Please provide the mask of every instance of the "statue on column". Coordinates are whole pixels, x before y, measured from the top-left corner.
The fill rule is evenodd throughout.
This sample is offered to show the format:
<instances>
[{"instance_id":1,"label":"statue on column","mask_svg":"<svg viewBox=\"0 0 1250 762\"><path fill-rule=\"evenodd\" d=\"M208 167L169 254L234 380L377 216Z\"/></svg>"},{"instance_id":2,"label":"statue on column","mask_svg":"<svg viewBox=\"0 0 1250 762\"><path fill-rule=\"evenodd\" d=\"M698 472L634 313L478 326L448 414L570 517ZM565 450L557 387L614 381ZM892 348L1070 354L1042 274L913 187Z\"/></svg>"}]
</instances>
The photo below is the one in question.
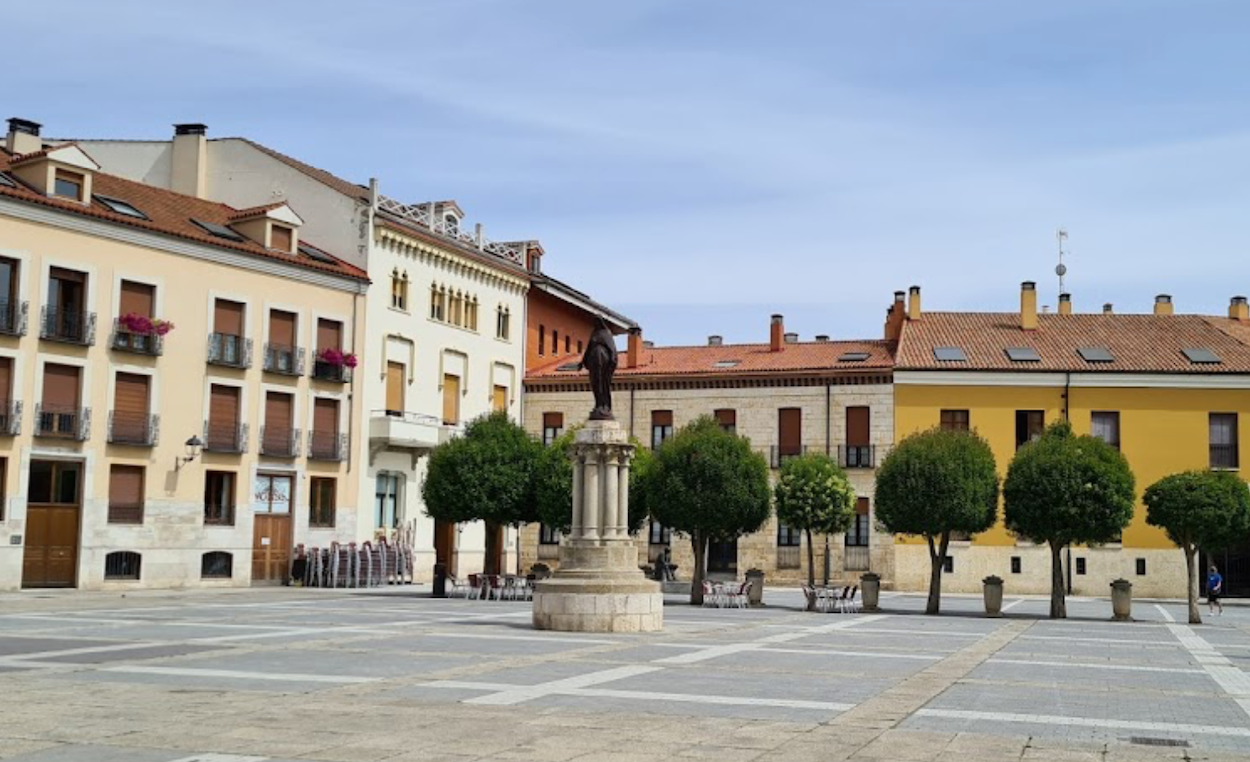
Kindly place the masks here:
<instances>
[{"instance_id":1,"label":"statue on column","mask_svg":"<svg viewBox=\"0 0 1250 762\"><path fill-rule=\"evenodd\" d=\"M613 420L611 392L613 376L617 367L618 355L614 338L605 320L601 316L589 339L588 345L578 367L588 370L595 406L589 416L590 420Z\"/></svg>"}]
</instances>

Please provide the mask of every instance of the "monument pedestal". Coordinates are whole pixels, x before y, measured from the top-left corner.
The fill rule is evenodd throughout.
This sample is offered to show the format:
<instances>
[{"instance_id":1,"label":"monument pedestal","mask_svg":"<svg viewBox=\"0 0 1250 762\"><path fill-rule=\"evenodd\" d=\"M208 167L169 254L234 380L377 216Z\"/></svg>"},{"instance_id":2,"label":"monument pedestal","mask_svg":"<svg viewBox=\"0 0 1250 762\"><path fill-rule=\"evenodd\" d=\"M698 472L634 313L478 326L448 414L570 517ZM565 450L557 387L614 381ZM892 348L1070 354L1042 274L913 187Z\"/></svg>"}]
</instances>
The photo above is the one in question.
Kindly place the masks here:
<instances>
[{"instance_id":1,"label":"monument pedestal","mask_svg":"<svg viewBox=\"0 0 1250 762\"><path fill-rule=\"evenodd\" d=\"M630 463L633 447L617 421L590 421L576 436L574 446L573 518L571 531L559 550L559 567L552 577L537 582L533 598L533 624L536 629L582 632L645 632L663 629L663 596L658 583L648 580L638 566L637 550L628 532L628 498Z\"/></svg>"}]
</instances>

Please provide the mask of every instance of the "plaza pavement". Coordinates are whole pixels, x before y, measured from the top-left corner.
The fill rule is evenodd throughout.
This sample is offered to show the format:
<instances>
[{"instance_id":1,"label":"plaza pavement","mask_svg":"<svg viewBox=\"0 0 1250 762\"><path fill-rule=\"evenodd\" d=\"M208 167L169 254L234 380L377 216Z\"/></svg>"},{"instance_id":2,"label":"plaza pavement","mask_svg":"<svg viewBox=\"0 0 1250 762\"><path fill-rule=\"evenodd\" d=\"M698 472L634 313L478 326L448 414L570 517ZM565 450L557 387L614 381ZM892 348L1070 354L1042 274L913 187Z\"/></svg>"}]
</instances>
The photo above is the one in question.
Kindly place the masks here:
<instances>
[{"instance_id":1,"label":"plaza pavement","mask_svg":"<svg viewBox=\"0 0 1250 762\"><path fill-rule=\"evenodd\" d=\"M753 760L1014 760L1247 759L1250 749L1250 608L1236 608L1202 626L1185 625L1182 603L1135 602L1133 623L1109 623L1109 601L1071 600L1068 621L1043 620L1047 600L1006 597L1006 619L982 619L977 598L946 596L943 617L922 617L923 596L884 594L881 614L839 615L802 612L797 591L769 590L766 609L744 610L693 609L670 597L662 635L584 635L538 632L529 628L529 603L434 600L412 587L367 591L276 589L118 594L24 592L0 597L0 758L33 762L171 762L527 760L622 762L680 759Z\"/></svg>"}]
</instances>

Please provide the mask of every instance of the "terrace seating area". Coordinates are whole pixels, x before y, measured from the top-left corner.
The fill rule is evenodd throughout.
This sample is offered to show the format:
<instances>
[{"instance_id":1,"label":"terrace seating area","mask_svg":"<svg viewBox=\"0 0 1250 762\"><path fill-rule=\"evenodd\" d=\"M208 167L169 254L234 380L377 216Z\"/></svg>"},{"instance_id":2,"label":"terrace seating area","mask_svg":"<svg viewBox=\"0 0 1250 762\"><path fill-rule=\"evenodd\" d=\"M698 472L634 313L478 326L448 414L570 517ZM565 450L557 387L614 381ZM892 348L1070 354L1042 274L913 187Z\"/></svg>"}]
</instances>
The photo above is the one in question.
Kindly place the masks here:
<instances>
[{"instance_id":1,"label":"terrace seating area","mask_svg":"<svg viewBox=\"0 0 1250 762\"><path fill-rule=\"evenodd\" d=\"M351 588L409 584L413 582L413 549L406 544L389 542L384 538L375 543L367 541L359 545L353 542L347 544L333 543L327 548L297 546L292 565L292 579L308 587L336 587Z\"/></svg>"},{"instance_id":2,"label":"terrace seating area","mask_svg":"<svg viewBox=\"0 0 1250 762\"><path fill-rule=\"evenodd\" d=\"M499 575L471 574L464 580L453 577L448 578L449 593L450 597L460 597L472 600L508 600L519 601L532 600L533 592L533 581L527 577L515 575Z\"/></svg>"},{"instance_id":3,"label":"terrace seating area","mask_svg":"<svg viewBox=\"0 0 1250 762\"><path fill-rule=\"evenodd\" d=\"M819 612L826 613L857 613L861 611L861 605L858 586L809 586L804 584L801 589L809 602L814 600L814 609Z\"/></svg>"},{"instance_id":4,"label":"terrace seating area","mask_svg":"<svg viewBox=\"0 0 1250 762\"><path fill-rule=\"evenodd\" d=\"M748 581L739 582L735 581L720 582L703 580L703 603L705 607L746 609L749 605L749 595L752 583Z\"/></svg>"}]
</instances>

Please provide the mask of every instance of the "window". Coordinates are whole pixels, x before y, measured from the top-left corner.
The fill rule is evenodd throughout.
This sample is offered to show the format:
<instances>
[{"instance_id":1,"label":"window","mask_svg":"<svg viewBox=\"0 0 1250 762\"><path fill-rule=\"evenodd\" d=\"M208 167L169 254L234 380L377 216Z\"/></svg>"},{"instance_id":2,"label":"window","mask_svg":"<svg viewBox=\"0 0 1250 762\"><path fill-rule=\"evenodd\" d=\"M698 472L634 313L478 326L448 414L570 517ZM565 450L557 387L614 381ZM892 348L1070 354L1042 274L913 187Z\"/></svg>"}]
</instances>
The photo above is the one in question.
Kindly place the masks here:
<instances>
[{"instance_id":1,"label":"window","mask_svg":"<svg viewBox=\"0 0 1250 762\"><path fill-rule=\"evenodd\" d=\"M543 445L550 445L560 436L563 431L563 417L562 413L554 412L543 413Z\"/></svg>"},{"instance_id":2,"label":"window","mask_svg":"<svg viewBox=\"0 0 1250 762\"><path fill-rule=\"evenodd\" d=\"M108 517L108 523L143 524L144 495L144 467L139 466L114 464L110 466Z\"/></svg>"},{"instance_id":3,"label":"window","mask_svg":"<svg viewBox=\"0 0 1250 762\"><path fill-rule=\"evenodd\" d=\"M191 218L191 222L203 229L210 234L216 237L236 242L242 242L245 240L243 236L230 228L216 223Z\"/></svg>"},{"instance_id":4,"label":"window","mask_svg":"<svg viewBox=\"0 0 1250 762\"><path fill-rule=\"evenodd\" d=\"M564 343L564 350L566 354L571 353L571 337L566 333Z\"/></svg>"},{"instance_id":5,"label":"window","mask_svg":"<svg viewBox=\"0 0 1250 762\"><path fill-rule=\"evenodd\" d=\"M228 579L232 577L232 554L221 551L213 551L202 554L201 575L202 579Z\"/></svg>"},{"instance_id":6,"label":"window","mask_svg":"<svg viewBox=\"0 0 1250 762\"><path fill-rule=\"evenodd\" d=\"M14 259L0 257L0 333L16 335L22 328L18 286L19 261Z\"/></svg>"},{"instance_id":7,"label":"window","mask_svg":"<svg viewBox=\"0 0 1250 762\"><path fill-rule=\"evenodd\" d=\"M406 367L404 364L388 360L386 375L386 415L393 417L403 417L405 410Z\"/></svg>"},{"instance_id":8,"label":"window","mask_svg":"<svg viewBox=\"0 0 1250 762\"><path fill-rule=\"evenodd\" d=\"M505 307L501 306L497 308L497 314L496 337L502 340L509 340L510 336L510 310Z\"/></svg>"},{"instance_id":9,"label":"window","mask_svg":"<svg viewBox=\"0 0 1250 762\"><path fill-rule=\"evenodd\" d=\"M854 520L851 528L845 533L845 547L868 547L870 527L869 520L869 499L865 497L858 497L856 503Z\"/></svg>"},{"instance_id":10,"label":"window","mask_svg":"<svg viewBox=\"0 0 1250 762\"><path fill-rule=\"evenodd\" d=\"M54 195L79 201L83 201L83 192L85 181L84 175L62 169L55 169Z\"/></svg>"},{"instance_id":11,"label":"window","mask_svg":"<svg viewBox=\"0 0 1250 762\"><path fill-rule=\"evenodd\" d=\"M724 432L731 434L736 434L736 410L730 409L719 409L714 411L713 416Z\"/></svg>"},{"instance_id":12,"label":"window","mask_svg":"<svg viewBox=\"0 0 1250 762\"><path fill-rule=\"evenodd\" d=\"M393 529L398 527L400 516L399 506L400 502L401 476L397 474L385 473L379 473L376 478L375 499L375 528L384 529Z\"/></svg>"},{"instance_id":13,"label":"window","mask_svg":"<svg viewBox=\"0 0 1250 762\"><path fill-rule=\"evenodd\" d=\"M1236 413L1211 413L1209 417L1209 434L1210 468L1234 469L1239 467L1238 438L1238 417Z\"/></svg>"},{"instance_id":14,"label":"window","mask_svg":"<svg viewBox=\"0 0 1250 762\"><path fill-rule=\"evenodd\" d=\"M649 537L649 545L667 545L671 544L671 530L657 521L653 520L650 522Z\"/></svg>"},{"instance_id":15,"label":"window","mask_svg":"<svg viewBox=\"0 0 1250 762\"><path fill-rule=\"evenodd\" d=\"M7 458L0 458L0 521L5 521L5 508L7 501L7 491L6 487L7 481Z\"/></svg>"},{"instance_id":16,"label":"window","mask_svg":"<svg viewBox=\"0 0 1250 762\"><path fill-rule=\"evenodd\" d=\"M1203 348L1186 348L1181 351L1192 364L1221 364L1219 356L1209 349Z\"/></svg>"},{"instance_id":17,"label":"window","mask_svg":"<svg viewBox=\"0 0 1250 762\"><path fill-rule=\"evenodd\" d=\"M462 298L459 292L453 292L450 296L450 307L448 319L452 324L458 325L462 325Z\"/></svg>"},{"instance_id":18,"label":"window","mask_svg":"<svg viewBox=\"0 0 1250 762\"><path fill-rule=\"evenodd\" d=\"M214 305L214 320L213 333L210 338L209 355L209 362L213 363L238 367L246 367L249 361L249 348L245 340L245 307L243 303L222 299L216 299Z\"/></svg>"},{"instance_id":19,"label":"window","mask_svg":"<svg viewBox=\"0 0 1250 762\"><path fill-rule=\"evenodd\" d=\"M1079 557L1075 559L1075 575L1086 575L1086 559L1083 557Z\"/></svg>"},{"instance_id":20,"label":"window","mask_svg":"<svg viewBox=\"0 0 1250 762\"><path fill-rule=\"evenodd\" d=\"M545 326L540 325L538 335L538 353L541 357L545 355L545 343L546 333Z\"/></svg>"},{"instance_id":21,"label":"window","mask_svg":"<svg viewBox=\"0 0 1250 762\"><path fill-rule=\"evenodd\" d=\"M1013 347L1005 349L1005 353L1012 362L1040 362L1041 358L1037 351L1033 348L1021 347Z\"/></svg>"},{"instance_id":22,"label":"window","mask_svg":"<svg viewBox=\"0 0 1250 762\"><path fill-rule=\"evenodd\" d=\"M446 291L435 284L431 284L430 311L430 319L438 321L443 321L446 313L445 308Z\"/></svg>"},{"instance_id":23,"label":"window","mask_svg":"<svg viewBox=\"0 0 1250 762\"><path fill-rule=\"evenodd\" d=\"M871 408L866 406L854 406L845 408L846 441L844 466L848 468L871 468L873 464L871 443Z\"/></svg>"},{"instance_id":24,"label":"window","mask_svg":"<svg viewBox=\"0 0 1250 762\"><path fill-rule=\"evenodd\" d=\"M140 554L130 551L118 551L106 554L104 580L139 580L141 559Z\"/></svg>"},{"instance_id":25,"label":"window","mask_svg":"<svg viewBox=\"0 0 1250 762\"><path fill-rule=\"evenodd\" d=\"M963 350L958 347L934 347L933 353L936 360L942 362L967 362L967 357Z\"/></svg>"},{"instance_id":26,"label":"window","mask_svg":"<svg viewBox=\"0 0 1250 762\"><path fill-rule=\"evenodd\" d=\"M122 215L139 219L148 219L145 214L129 203L119 199L99 195L95 195L95 199L109 210Z\"/></svg>"},{"instance_id":27,"label":"window","mask_svg":"<svg viewBox=\"0 0 1250 762\"><path fill-rule=\"evenodd\" d=\"M943 572L947 574L952 574L954 571L954 558L948 555L943 558Z\"/></svg>"},{"instance_id":28,"label":"window","mask_svg":"<svg viewBox=\"0 0 1250 762\"><path fill-rule=\"evenodd\" d=\"M861 362L870 359L870 354L866 352L847 352L842 354L838 358L838 362Z\"/></svg>"},{"instance_id":29,"label":"window","mask_svg":"<svg viewBox=\"0 0 1250 762\"><path fill-rule=\"evenodd\" d=\"M1101 439L1118 450L1120 446L1120 415L1118 411L1093 411L1091 415L1091 435Z\"/></svg>"},{"instance_id":30,"label":"window","mask_svg":"<svg viewBox=\"0 0 1250 762\"><path fill-rule=\"evenodd\" d=\"M76 439L80 437L83 412L80 408L80 379L81 367L48 363L44 365L42 395L36 422L38 435Z\"/></svg>"},{"instance_id":31,"label":"window","mask_svg":"<svg viewBox=\"0 0 1250 762\"><path fill-rule=\"evenodd\" d=\"M445 373L443 383L443 424L451 426L459 425L460 420L460 377Z\"/></svg>"},{"instance_id":32,"label":"window","mask_svg":"<svg viewBox=\"0 0 1250 762\"><path fill-rule=\"evenodd\" d=\"M335 527L336 479L324 477L311 477L310 486L309 526L314 527Z\"/></svg>"},{"instance_id":33,"label":"window","mask_svg":"<svg viewBox=\"0 0 1250 762\"><path fill-rule=\"evenodd\" d=\"M777 534L777 543L778 547L797 547L801 545L801 530L779 523Z\"/></svg>"},{"instance_id":34,"label":"window","mask_svg":"<svg viewBox=\"0 0 1250 762\"><path fill-rule=\"evenodd\" d=\"M218 525L233 525L235 510L235 473L222 471L207 471L205 478L204 513L204 523Z\"/></svg>"},{"instance_id":35,"label":"window","mask_svg":"<svg viewBox=\"0 0 1250 762\"><path fill-rule=\"evenodd\" d=\"M552 354L558 356L560 352L559 347L559 332L553 329L551 334L552 346Z\"/></svg>"},{"instance_id":36,"label":"window","mask_svg":"<svg viewBox=\"0 0 1250 762\"><path fill-rule=\"evenodd\" d=\"M1090 363L1109 363L1114 362L1114 356L1107 347L1080 347L1077 351L1081 358Z\"/></svg>"},{"instance_id":37,"label":"window","mask_svg":"<svg viewBox=\"0 0 1250 762\"><path fill-rule=\"evenodd\" d=\"M577 353L580 355L584 354L583 343L580 339L577 343Z\"/></svg>"},{"instance_id":38,"label":"window","mask_svg":"<svg viewBox=\"0 0 1250 762\"><path fill-rule=\"evenodd\" d=\"M270 242L269 248L290 253L293 248L293 231L290 227L271 223Z\"/></svg>"},{"instance_id":39,"label":"window","mask_svg":"<svg viewBox=\"0 0 1250 762\"><path fill-rule=\"evenodd\" d=\"M673 416L672 411L662 410L652 411L651 417L652 427L651 446L653 450L657 449L669 438L673 435Z\"/></svg>"},{"instance_id":40,"label":"window","mask_svg":"<svg viewBox=\"0 0 1250 762\"><path fill-rule=\"evenodd\" d=\"M1010 560L1011 574L1018 574L1022 573L1022 560L1020 556L1012 556Z\"/></svg>"},{"instance_id":41,"label":"window","mask_svg":"<svg viewBox=\"0 0 1250 762\"><path fill-rule=\"evenodd\" d=\"M408 310L408 287L409 283L406 271L401 275L398 269L392 271L391 282L391 292L392 308L404 311Z\"/></svg>"},{"instance_id":42,"label":"window","mask_svg":"<svg viewBox=\"0 0 1250 762\"><path fill-rule=\"evenodd\" d=\"M1147 572L1147 562L1145 558L1137 558L1135 561L1135 570L1137 576L1145 576Z\"/></svg>"},{"instance_id":43,"label":"window","mask_svg":"<svg viewBox=\"0 0 1250 762\"><path fill-rule=\"evenodd\" d=\"M242 433L239 423L241 391L239 387L216 384L212 384L210 388L209 417L206 428L205 449L210 451L225 452L241 452L243 448Z\"/></svg>"},{"instance_id":44,"label":"window","mask_svg":"<svg viewBox=\"0 0 1250 762\"><path fill-rule=\"evenodd\" d=\"M52 267L49 272L48 291L41 336L47 339L80 344L90 342L90 326L93 316L89 317L86 307L87 287L87 273L56 267Z\"/></svg>"},{"instance_id":45,"label":"window","mask_svg":"<svg viewBox=\"0 0 1250 762\"><path fill-rule=\"evenodd\" d=\"M778 410L778 441L777 456L774 460L773 467L779 467L784 460L790 457L799 455L802 451L802 410L798 408L783 408Z\"/></svg>"},{"instance_id":46,"label":"window","mask_svg":"<svg viewBox=\"0 0 1250 762\"><path fill-rule=\"evenodd\" d=\"M1034 441L1042 435L1044 428L1044 411L1034 410L1018 410L1016 414L1016 448L1018 449L1028 443Z\"/></svg>"},{"instance_id":47,"label":"window","mask_svg":"<svg viewBox=\"0 0 1250 762\"><path fill-rule=\"evenodd\" d=\"M43 504L77 505L80 479L80 463L60 461L31 460L28 490L28 503Z\"/></svg>"},{"instance_id":48,"label":"window","mask_svg":"<svg viewBox=\"0 0 1250 762\"><path fill-rule=\"evenodd\" d=\"M470 330L476 332L478 329L478 308L479 304L476 297L472 297L467 304L467 323L466 327Z\"/></svg>"},{"instance_id":49,"label":"window","mask_svg":"<svg viewBox=\"0 0 1250 762\"><path fill-rule=\"evenodd\" d=\"M539 541L540 545L559 545L560 533L556 527L552 527L545 524L540 524L539 537Z\"/></svg>"},{"instance_id":50,"label":"window","mask_svg":"<svg viewBox=\"0 0 1250 762\"><path fill-rule=\"evenodd\" d=\"M156 432L150 412L150 379L148 375L117 372L114 381L114 400L109 422L109 442L114 443L141 446L154 444Z\"/></svg>"},{"instance_id":51,"label":"window","mask_svg":"<svg viewBox=\"0 0 1250 762\"><path fill-rule=\"evenodd\" d=\"M940 426L942 430L955 431L968 431L970 428L970 415L968 410L942 410L940 414Z\"/></svg>"},{"instance_id":52,"label":"window","mask_svg":"<svg viewBox=\"0 0 1250 762\"><path fill-rule=\"evenodd\" d=\"M302 350L298 350L298 317L296 313L277 309L271 309L269 315L268 343L266 347L265 370L286 374L300 374Z\"/></svg>"}]
</instances>

